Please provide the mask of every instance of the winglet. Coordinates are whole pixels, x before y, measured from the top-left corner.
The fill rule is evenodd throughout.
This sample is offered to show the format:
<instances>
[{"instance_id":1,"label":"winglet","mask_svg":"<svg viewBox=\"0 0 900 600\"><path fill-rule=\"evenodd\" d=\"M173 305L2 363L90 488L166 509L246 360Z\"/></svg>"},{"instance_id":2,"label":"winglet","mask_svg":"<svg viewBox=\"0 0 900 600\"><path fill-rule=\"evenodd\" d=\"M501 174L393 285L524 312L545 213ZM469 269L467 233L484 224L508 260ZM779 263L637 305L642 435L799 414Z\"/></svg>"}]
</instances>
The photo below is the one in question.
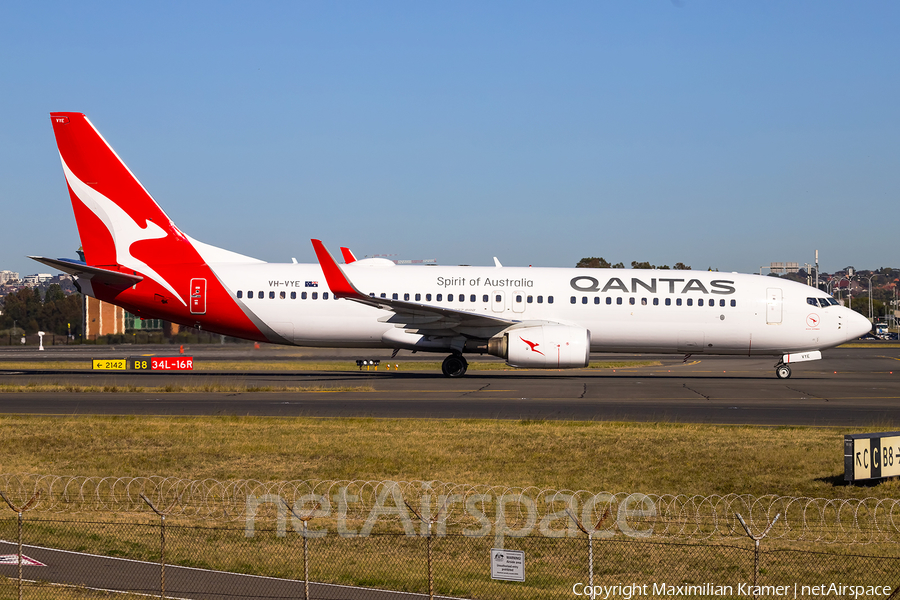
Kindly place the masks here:
<instances>
[{"instance_id":1,"label":"winglet","mask_svg":"<svg viewBox=\"0 0 900 600\"><path fill-rule=\"evenodd\" d=\"M345 264L351 264L357 260L350 249L345 247L340 247Z\"/></svg>"},{"instance_id":2,"label":"winglet","mask_svg":"<svg viewBox=\"0 0 900 600\"><path fill-rule=\"evenodd\" d=\"M321 241L317 239L311 239L313 246L327 283L331 291L336 297L341 298L369 299L364 295L356 289L343 272L340 267Z\"/></svg>"}]
</instances>

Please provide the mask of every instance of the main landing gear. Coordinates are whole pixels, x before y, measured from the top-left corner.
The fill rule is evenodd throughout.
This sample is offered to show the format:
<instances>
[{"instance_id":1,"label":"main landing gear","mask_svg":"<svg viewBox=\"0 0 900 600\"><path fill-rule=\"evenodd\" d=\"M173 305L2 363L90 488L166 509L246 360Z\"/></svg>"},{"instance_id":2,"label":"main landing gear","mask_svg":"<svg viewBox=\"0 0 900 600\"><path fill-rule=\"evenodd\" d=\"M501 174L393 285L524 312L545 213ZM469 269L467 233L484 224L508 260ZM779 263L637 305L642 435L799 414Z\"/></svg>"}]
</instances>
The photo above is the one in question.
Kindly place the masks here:
<instances>
[{"instance_id":1,"label":"main landing gear","mask_svg":"<svg viewBox=\"0 0 900 600\"><path fill-rule=\"evenodd\" d=\"M445 358L442 364L442 372L447 377L462 377L466 372L469 364L462 354L451 354Z\"/></svg>"},{"instance_id":2,"label":"main landing gear","mask_svg":"<svg viewBox=\"0 0 900 600\"><path fill-rule=\"evenodd\" d=\"M775 368L776 377L780 379L786 379L790 378L791 374L791 368L786 364L779 362Z\"/></svg>"}]
</instances>

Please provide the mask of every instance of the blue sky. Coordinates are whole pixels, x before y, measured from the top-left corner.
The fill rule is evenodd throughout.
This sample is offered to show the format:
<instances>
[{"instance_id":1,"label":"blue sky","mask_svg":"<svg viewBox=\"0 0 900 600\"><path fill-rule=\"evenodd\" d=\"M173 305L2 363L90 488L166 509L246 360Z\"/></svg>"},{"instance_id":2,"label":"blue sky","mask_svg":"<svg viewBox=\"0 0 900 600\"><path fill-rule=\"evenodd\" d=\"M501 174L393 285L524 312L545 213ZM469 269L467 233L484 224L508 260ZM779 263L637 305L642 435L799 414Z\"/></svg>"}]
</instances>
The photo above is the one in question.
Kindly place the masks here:
<instances>
[{"instance_id":1,"label":"blue sky","mask_svg":"<svg viewBox=\"0 0 900 600\"><path fill-rule=\"evenodd\" d=\"M772 261L812 262L818 248L823 270L900 266L898 199L900 192L900 37L896 34L900 5L888 3L659 1L651 2L105 2L0 4L0 268L29 273L47 270L24 255L72 256L79 243L48 117L50 111L84 111L178 226L197 239L270 261L315 261L309 238L319 237L334 251L346 244L359 255L390 254L412 259L433 258L444 264L491 264L494 255L507 265L572 266L583 256L602 256L613 262L634 260L752 272Z\"/></svg>"}]
</instances>

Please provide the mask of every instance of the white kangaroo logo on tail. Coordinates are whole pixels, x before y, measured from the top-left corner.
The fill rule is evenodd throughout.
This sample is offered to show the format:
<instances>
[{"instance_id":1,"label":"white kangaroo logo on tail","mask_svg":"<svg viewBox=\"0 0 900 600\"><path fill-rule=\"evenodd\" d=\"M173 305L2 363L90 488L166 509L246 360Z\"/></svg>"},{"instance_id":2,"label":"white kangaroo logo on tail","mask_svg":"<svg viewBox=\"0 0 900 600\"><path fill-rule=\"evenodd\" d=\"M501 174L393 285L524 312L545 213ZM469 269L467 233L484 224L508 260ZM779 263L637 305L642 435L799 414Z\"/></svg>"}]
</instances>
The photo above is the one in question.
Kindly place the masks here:
<instances>
[{"instance_id":1,"label":"white kangaroo logo on tail","mask_svg":"<svg viewBox=\"0 0 900 600\"><path fill-rule=\"evenodd\" d=\"M103 222L113 239L118 263L133 270L138 271L154 280L171 292L186 307L185 301L166 280L147 264L133 256L130 251L132 244L139 241L164 238L169 234L148 219L146 228L141 228L132 217L114 202L79 179L68 167L61 157L64 172L69 185L84 205Z\"/></svg>"}]
</instances>

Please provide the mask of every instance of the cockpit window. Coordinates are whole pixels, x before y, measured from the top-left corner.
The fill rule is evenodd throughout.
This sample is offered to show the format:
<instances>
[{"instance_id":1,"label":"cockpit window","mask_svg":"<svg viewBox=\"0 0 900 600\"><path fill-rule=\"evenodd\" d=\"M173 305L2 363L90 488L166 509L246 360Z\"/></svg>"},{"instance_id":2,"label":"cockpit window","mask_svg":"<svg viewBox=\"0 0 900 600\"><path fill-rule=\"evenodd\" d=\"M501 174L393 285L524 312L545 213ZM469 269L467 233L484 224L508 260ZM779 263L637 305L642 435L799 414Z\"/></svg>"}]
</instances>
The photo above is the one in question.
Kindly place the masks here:
<instances>
[{"instance_id":1,"label":"cockpit window","mask_svg":"<svg viewBox=\"0 0 900 600\"><path fill-rule=\"evenodd\" d=\"M809 297L807 299L807 303L815 307L826 308L833 305L839 305L838 301L832 298L828 297Z\"/></svg>"}]
</instances>

